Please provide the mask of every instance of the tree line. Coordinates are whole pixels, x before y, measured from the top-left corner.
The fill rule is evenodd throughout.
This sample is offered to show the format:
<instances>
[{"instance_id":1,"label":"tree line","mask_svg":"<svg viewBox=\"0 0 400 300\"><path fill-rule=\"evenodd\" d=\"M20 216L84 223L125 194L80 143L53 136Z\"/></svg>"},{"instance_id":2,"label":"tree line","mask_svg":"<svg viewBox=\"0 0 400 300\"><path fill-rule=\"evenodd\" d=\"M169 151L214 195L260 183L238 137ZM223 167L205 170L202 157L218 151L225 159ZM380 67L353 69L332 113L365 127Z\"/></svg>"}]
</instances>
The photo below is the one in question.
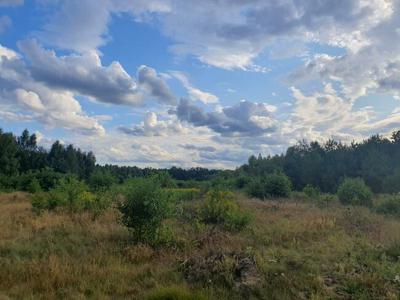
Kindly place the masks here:
<instances>
[{"instance_id":1,"label":"tree line","mask_svg":"<svg viewBox=\"0 0 400 300\"><path fill-rule=\"evenodd\" d=\"M173 179L180 180L191 180L200 181L209 180L219 172L218 170L211 170L204 168L197 168L185 169L177 167L166 169L142 168L134 166L120 166L107 164L103 166L96 163L96 158L92 151L87 152L75 147L71 144L65 145L59 141L55 141L49 150L37 145L37 136L30 133L26 128L19 137L0 128L0 186L13 189L17 189L21 187L25 189L26 184L30 185L33 178L38 179L42 188L48 189L52 186L51 182L58 180L61 175L65 174L72 175L81 180L87 181L94 180L103 184L107 181L121 183L130 178L137 177L148 177L159 174L169 174Z\"/></svg>"},{"instance_id":2,"label":"tree line","mask_svg":"<svg viewBox=\"0 0 400 300\"><path fill-rule=\"evenodd\" d=\"M288 148L285 154L263 157L260 153L259 157L251 156L246 164L237 169L237 173L252 176L262 176L273 173L283 173L289 177L295 190L301 190L308 185L318 188L323 192L335 193L341 183L346 178L361 178L376 193L400 193L400 131L395 131L389 139L380 135L375 135L358 143L354 142L348 145L334 140L330 140L323 144L316 141L310 142L302 141Z\"/></svg>"}]
</instances>

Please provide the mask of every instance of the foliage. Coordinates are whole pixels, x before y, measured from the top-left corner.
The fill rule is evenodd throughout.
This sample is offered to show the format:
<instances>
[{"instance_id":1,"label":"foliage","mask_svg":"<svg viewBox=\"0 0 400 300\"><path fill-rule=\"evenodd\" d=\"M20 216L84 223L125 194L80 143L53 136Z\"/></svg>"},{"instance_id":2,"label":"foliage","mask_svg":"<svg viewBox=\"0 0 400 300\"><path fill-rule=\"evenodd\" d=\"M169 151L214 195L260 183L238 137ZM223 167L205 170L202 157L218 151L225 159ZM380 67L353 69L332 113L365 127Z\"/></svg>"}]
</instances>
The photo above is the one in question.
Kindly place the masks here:
<instances>
[{"instance_id":1,"label":"foliage","mask_svg":"<svg viewBox=\"0 0 400 300\"><path fill-rule=\"evenodd\" d=\"M90 187L95 191L103 191L109 189L112 185L116 183L116 179L111 172L110 172L106 170L96 169L90 176L88 182Z\"/></svg>"},{"instance_id":2,"label":"foliage","mask_svg":"<svg viewBox=\"0 0 400 300\"><path fill-rule=\"evenodd\" d=\"M73 177L66 177L61 180L56 187L47 192L40 192L33 195L31 199L32 207L36 212L40 212L44 210L53 210L58 207L65 207L70 213L75 212L90 211L93 215L95 217L101 214L104 210L110 206L113 199L112 191L108 191L99 195L94 194L90 192L88 187L84 182L80 181Z\"/></svg>"},{"instance_id":3,"label":"foliage","mask_svg":"<svg viewBox=\"0 0 400 300\"><path fill-rule=\"evenodd\" d=\"M153 175L152 178L152 179L160 185L160 187L165 188L175 188L176 186L176 184L169 173L167 172L162 172L162 171L158 173Z\"/></svg>"},{"instance_id":4,"label":"foliage","mask_svg":"<svg viewBox=\"0 0 400 300\"><path fill-rule=\"evenodd\" d=\"M266 175L262 177L255 178L248 184L246 189L249 196L258 198L262 199L269 198L274 198L274 197L278 198L289 197L291 190L291 183L288 177L283 174L269 174L271 175Z\"/></svg>"},{"instance_id":5,"label":"foliage","mask_svg":"<svg viewBox=\"0 0 400 300\"><path fill-rule=\"evenodd\" d=\"M54 143L49 151L37 146L37 139L35 134L30 134L28 130L24 130L19 138L10 133L4 133L0 128L0 175L3 174L9 176L31 172L36 172L45 168L50 168L59 173L71 173L82 179L87 179L94 169L96 160L92 152L85 153L71 145L65 146L58 141Z\"/></svg>"},{"instance_id":6,"label":"foliage","mask_svg":"<svg viewBox=\"0 0 400 300\"><path fill-rule=\"evenodd\" d=\"M340 186L339 186L337 194L342 204L349 205L372 206L372 197L373 195L369 187L364 183L363 179L357 178L346 178Z\"/></svg>"},{"instance_id":7,"label":"foliage","mask_svg":"<svg viewBox=\"0 0 400 300\"><path fill-rule=\"evenodd\" d=\"M200 195L200 189L196 188L171 188L167 189L164 189L164 191L170 194L171 198L172 198L177 201L191 201L193 200Z\"/></svg>"},{"instance_id":8,"label":"foliage","mask_svg":"<svg viewBox=\"0 0 400 300\"><path fill-rule=\"evenodd\" d=\"M283 172L288 176L293 184L294 189L300 191L308 184L320 189L323 193L335 193L345 177L361 177L375 193L390 193L399 192L400 181L400 130L393 133L392 138L387 138L377 135L371 137L359 143L344 144L330 139L324 145L314 141L309 143L302 141L295 145L288 148L285 154L271 157L251 156L247 164L240 167L237 172L243 172L253 177L260 177L270 173Z\"/></svg>"},{"instance_id":9,"label":"foliage","mask_svg":"<svg viewBox=\"0 0 400 300\"><path fill-rule=\"evenodd\" d=\"M400 168L394 171L394 173L385 177L382 184L383 188L383 192L384 191L387 193L399 193L400 191Z\"/></svg>"},{"instance_id":10,"label":"foliage","mask_svg":"<svg viewBox=\"0 0 400 300\"><path fill-rule=\"evenodd\" d=\"M218 224L222 224L226 229L233 231L239 231L246 227L251 220L251 216L249 213L241 211L240 207L234 201L234 196L232 192L216 190L212 190L207 193L206 198L204 203L200 209L200 217L204 223Z\"/></svg>"},{"instance_id":11,"label":"foliage","mask_svg":"<svg viewBox=\"0 0 400 300\"><path fill-rule=\"evenodd\" d=\"M303 189L304 194L309 198L314 199L318 198L320 195L320 190L318 188L311 186L313 185L307 184Z\"/></svg>"},{"instance_id":12,"label":"foliage","mask_svg":"<svg viewBox=\"0 0 400 300\"><path fill-rule=\"evenodd\" d=\"M159 237L163 222L169 215L169 198L167 193L162 190L159 183L150 179L136 178L128 181L125 185L123 191L124 200L117 206L122 215L121 222L132 231L134 237L137 242L144 242L155 243L158 237Z\"/></svg>"},{"instance_id":13,"label":"foliage","mask_svg":"<svg viewBox=\"0 0 400 300\"><path fill-rule=\"evenodd\" d=\"M376 209L375 209L377 213L395 217L400 217L400 195L395 195L397 196L390 196L383 200L383 202L378 205L377 205Z\"/></svg>"}]
</instances>

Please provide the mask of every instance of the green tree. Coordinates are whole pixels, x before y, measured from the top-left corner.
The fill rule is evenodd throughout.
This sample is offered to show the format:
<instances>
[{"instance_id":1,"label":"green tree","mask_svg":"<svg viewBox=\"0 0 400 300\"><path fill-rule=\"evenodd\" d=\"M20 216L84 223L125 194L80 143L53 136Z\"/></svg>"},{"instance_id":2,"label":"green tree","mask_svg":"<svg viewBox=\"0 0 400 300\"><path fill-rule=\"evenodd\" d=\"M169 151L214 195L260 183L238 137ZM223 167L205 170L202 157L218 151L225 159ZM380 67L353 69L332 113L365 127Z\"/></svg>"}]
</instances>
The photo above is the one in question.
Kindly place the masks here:
<instances>
[{"instance_id":1,"label":"green tree","mask_svg":"<svg viewBox=\"0 0 400 300\"><path fill-rule=\"evenodd\" d=\"M18 173L19 163L17 156L18 149L17 142L14 136L10 133L4 133L0 128L0 173L9 176Z\"/></svg>"}]
</instances>

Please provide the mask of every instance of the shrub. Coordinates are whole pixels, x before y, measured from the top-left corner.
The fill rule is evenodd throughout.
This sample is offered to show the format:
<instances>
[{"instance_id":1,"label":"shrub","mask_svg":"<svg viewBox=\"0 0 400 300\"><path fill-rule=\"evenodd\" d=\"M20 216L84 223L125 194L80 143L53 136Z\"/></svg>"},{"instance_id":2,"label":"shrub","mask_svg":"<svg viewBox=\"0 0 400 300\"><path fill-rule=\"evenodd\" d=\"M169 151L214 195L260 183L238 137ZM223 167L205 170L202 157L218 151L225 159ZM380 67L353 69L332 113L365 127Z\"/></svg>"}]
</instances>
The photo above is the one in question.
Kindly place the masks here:
<instances>
[{"instance_id":1,"label":"shrub","mask_svg":"<svg viewBox=\"0 0 400 300\"><path fill-rule=\"evenodd\" d=\"M166 192L170 194L171 198L172 198L177 201L189 201L193 200L200 195L200 190L196 188L172 188L170 189L164 189L165 191Z\"/></svg>"},{"instance_id":2,"label":"shrub","mask_svg":"<svg viewBox=\"0 0 400 300\"><path fill-rule=\"evenodd\" d=\"M174 180L171 175L167 172L160 172L151 176L152 180L156 182L163 188L175 188L176 186L176 184Z\"/></svg>"},{"instance_id":3,"label":"shrub","mask_svg":"<svg viewBox=\"0 0 400 300\"><path fill-rule=\"evenodd\" d=\"M386 199L380 204L376 207L376 211L377 213L391 216L396 217L400 217L400 196L392 196Z\"/></svg>"},{"instance_id":4,"label":"shrub","mask_svg":"<svg viewBox=\"0 0 400 300\"><path fill-rule=\"evenodd\" d=\"M39 171L35 172L35 176L39 182L41 187L44 191L47 191L51 189L56 187L59 182L65 175L62 174L54 171L53 169L49 168L44 168Z\"/></svg>"},{"instance_id":5,"label":"shrub","mask_svg":"<svg viewBox=\"0 0 400 300\"><path fill-rule=\"evenodd\" d=\"M31 202L33 209L36 213L39 213L45 210L52 210L61 205L61 204L57 198L56 198L51 194L47 192L38 192L40 193L35 193L31 198Z\"/></svg>"},{"instance_id":6,"label":"shrub","mask_svg":"<svg viewBox=\"0 0 400 300\"><path fill-rule=\"evenodd\" d=\"M308 198L315 199L319 197L320 196L320 192L319 188L315 187L311 186L313 185L308 184L303 188L303 192Z\"/></svg>"},{"instance_id":7,"label":"shrub","mask_svg":"<svg viewBox=\"0 0 400 300\"><path fill-rule=\"evenodd\" d=\"M286 175L282 174L272 174L268 175L254 179L248 184L247 188L247 192L250 196L262 199L275 197L279 198L288 197L290 196L291 188L291 184L290 180Z\"/></svg>"},{"instance_id":8,"label":"shrub","mask_svg":"<svg viewBox=\"0 0 400 300\"><path fill-rule=\"evenodd\" d=\"M27 172L29 173L24 173L20 175L16 178L16 187L18 190L25 191L31 193L33 193L41 191L41 187L39 182L38 180L32 172Z\"/></svg>"},{"instance_id":9,"label":"shrub","mask_svg":"<svg viewBox=\"0 0 400 300\"><path fill-rule=\"evenodd\" d=\"M162 190L159 183L153 180L140 178L136 178L127 182L123 190L124 200L117 206L122 215L121 222L132 231L134 237L137 242L144 242L155 243L161 231L162 223L169 216L168 194Z\"/></svg>"},{"instance_id":10,"label":"shrub","mask_svg":"<svg viewBox=\"0 0 400 300\"><path fill-rule=\"evenodd\" d=\"M82 211L85 207L85 201L92 201L93 196L91 193L87 192L89 189L85 183L71 176L66 178L62 179L59 183L54 189L50 190L50 194L55 198L60 205L65 206L72 212Z\"/></svg>"},{"instance_id":11,"label":"shrub","mask_svg":"<svg viewBox=\"0 0 400 300\"><path fill-rule=\"evenodd\" d=\"M77 212L88 211L92 212L94 217L100 215L104 210L110 206L112 200L112 196L110 192L104 193L101 195L96 195L90 192L88 187L82 182L73 177L66 177L59 182L59 184L48 192L41 192L32 196L31 201L33 209L37 212L40 212L44 210L53 210L58 207L65 207L71 212Z\"/></svg>"},{"instance_id":12,"label":"shrub","mask_svg":"<svg viewBox=\"0 0 400 300\"><path fill-rule=\"evenodd\" d=\"M90 175L88 182L92 190L99 191L103 191L109 189L112 185L116 183L116 179L112 173L108 171L96 170Z\"/></svg>"},{"instance_id":13,"label":"shrub","mask_svg":"<svg viewBox=\"0 0 400 300\"><path fill-rule=\"evenodd\" d=\"M236 178L235 185L238 189L241 189L248 185L250 183L251 179L249 176L244 175L240 175Z\"/></svg>"},{"instance_id":14,"label":"shrub","mask_svg":"<svg viewBox=\"0 0 400 300\"><path fill-rule=\"evenodd\" d=\"M346 205L350 205L371 206L372 204L372 197L373 195L369 187L365 183L362 179L358 178L346 178L343 183L339 186L337 194L341 203Z\"/></svg>"},{"instance_id":15,"label":"shrub","mask_svg":"<svg viewBox=\"0 0 400 300\"><path fill-rule=\"evenodd\" d=\"M200 216L203 222L207 223L216 224L222 224L227 229L233 231L238 231L242 229L248 225L251 219L251 215L249 213L241 211L238 205L234 201L234 196L231 192L215 190L212 190L207 193L205 201L203 205L200 209Z\"/></svg>"}]
</instances>

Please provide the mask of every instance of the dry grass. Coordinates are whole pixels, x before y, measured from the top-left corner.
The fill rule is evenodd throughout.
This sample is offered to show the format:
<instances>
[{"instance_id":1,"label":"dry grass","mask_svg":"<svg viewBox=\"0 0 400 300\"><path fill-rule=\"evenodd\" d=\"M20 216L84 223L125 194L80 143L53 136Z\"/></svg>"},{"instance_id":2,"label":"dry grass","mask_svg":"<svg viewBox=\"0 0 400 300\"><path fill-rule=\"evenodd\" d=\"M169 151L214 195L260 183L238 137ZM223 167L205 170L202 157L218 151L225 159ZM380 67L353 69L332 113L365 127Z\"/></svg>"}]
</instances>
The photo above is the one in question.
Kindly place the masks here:
<instances>
[{"instance_id":1,"label":"dry grass","mask_svg":"<svg viewBox=\"0 0 400 300\"><path fill-rule=\"evenodd\" d=\"M400 249L400 222L383 218L363 209L350 209L335 205L322 209L306 203L282 202L250 200L240 196L239 203L242 208L251 211L254 217L250 227L239 233L230 233L221 229L197 224L193 218L170 220L175 236L175 242L171 246L154 249L148 246L132 244L128 231L117 223L117 214L111 210L94 222L89 215L70 215L62 212L46 213L38 216L33 213L27 195L20 193L0 195L0 298L87 299L145 299L150 292L155 298L154 292L171 286L174 291L201 292L205 299L398 299L400 292L400 269L400 264L396 256ZM194 273L210 269L210 280L202 280L200 275L188 277L194 268ZM186 211L193 211L194 202L188 202ZM189 262L192 269L188 271Z\"/></svg>"}]
</instances>

